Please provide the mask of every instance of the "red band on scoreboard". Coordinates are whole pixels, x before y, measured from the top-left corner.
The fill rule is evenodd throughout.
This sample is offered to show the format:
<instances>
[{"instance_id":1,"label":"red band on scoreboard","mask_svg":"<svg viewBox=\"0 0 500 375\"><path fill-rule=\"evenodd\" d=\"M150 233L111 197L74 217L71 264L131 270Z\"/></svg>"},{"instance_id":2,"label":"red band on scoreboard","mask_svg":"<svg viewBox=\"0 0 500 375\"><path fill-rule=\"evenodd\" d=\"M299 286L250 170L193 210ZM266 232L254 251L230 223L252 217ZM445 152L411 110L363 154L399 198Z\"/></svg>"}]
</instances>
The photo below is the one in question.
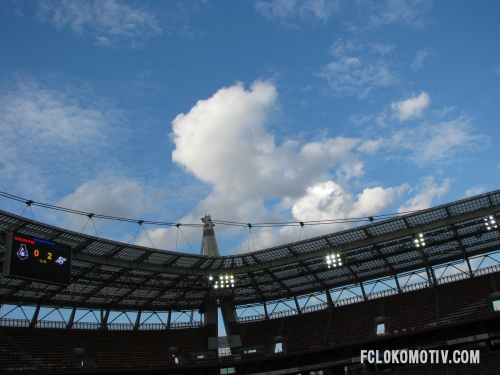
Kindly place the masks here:
<instances>
[{"instance_id":1,"label":"red band on scoreboard","mask_svg":"<svg viewBox=\"0 0 500 375\"><path fill-rule=\"evenodd\" d=\"M34 245L35 243L35 241L15 236L14 239L15 240L21 242L29 243L30 244Z\"/></svg>"}]
</instances>

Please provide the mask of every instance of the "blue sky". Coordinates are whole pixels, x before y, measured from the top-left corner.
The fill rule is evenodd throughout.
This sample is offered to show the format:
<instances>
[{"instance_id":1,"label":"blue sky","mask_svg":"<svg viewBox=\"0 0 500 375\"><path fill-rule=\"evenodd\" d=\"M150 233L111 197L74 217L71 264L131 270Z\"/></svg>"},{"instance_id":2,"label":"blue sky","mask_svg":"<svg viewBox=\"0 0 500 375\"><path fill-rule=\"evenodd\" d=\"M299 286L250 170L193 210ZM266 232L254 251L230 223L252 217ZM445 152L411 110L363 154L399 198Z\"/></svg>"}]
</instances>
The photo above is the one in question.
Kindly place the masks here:
<instances>
[{"instance_id":1,"label":"blue sky","mask_svg":"<svg viewBox=\"0 0 500 375\"><path fill-rule=\"evenodd\" d=\"M499 188L500 50L499 2L492 1L329 1L325 0L227 1L106 1L0 1L0 190L32 200L93 213L164 222L197 223L206 212L215 219L248 223L327 220L363 217L421 209ZM253 228L250 237L248 229L219 225L215 228L222 255L261 249L305 238L299 227ZM198 253L201 236L201 228L171 228L148 226L147 232L156 248ZM85 217L65 215L33 206L34 219L90 234L96 233ZM99 236L132 243L139 226L94 219ZM347 228L347 224L304 226L307 237ZM20 215L26 205L0 197L0 208ZM134 242L148 247L152 244L141 228ZM22 214L31 218L29 209Z\"/></svg>"}]
</instances>

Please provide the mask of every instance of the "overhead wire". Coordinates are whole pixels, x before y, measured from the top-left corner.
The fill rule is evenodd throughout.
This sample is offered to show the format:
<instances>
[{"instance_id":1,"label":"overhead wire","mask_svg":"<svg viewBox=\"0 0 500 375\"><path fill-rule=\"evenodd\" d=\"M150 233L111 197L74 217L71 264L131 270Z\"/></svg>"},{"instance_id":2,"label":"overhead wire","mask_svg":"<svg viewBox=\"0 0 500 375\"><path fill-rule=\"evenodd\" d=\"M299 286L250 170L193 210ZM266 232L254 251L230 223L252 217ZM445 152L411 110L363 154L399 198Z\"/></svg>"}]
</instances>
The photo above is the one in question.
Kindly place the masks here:
<instances>
[{"instance_id":1,"label":"overhead wire","mask_svg":"<svg viewBox=\"0 0 500 375\"><path fill-rule=\"evenodd\" d=\"M393 213L364 217L344 218L323 220L301 221L274 222L252 223L247 223L223 220L211 220L216 224L230 226L243 227L251 225L249 228L255 227L259 228L268 227L277 227L300 226L305 234L304 226L321 225L327 225L347 223L354 223L373 222L376 220L382 220L417 212L419 211L405 211L403 212ZM109 220L124 222L136 223L140 226L144 224L160 226L175 226L180 230L185 238L184 234L180 228L180 225L191 227L203 227L203 224L189 223L178 223L144 220L132 219L100 214L93 214L69 208L57 206L25 199L2 191L0 191L0 196L13 200L25 203L27 205L21 214L21 216L29 206L32 213L33 221L34 219L33 212L30 206L36 206L72 214L88 216L92 222L97 233L96 227L92 218L94 217Z\"/></svg>"}]
</instances>

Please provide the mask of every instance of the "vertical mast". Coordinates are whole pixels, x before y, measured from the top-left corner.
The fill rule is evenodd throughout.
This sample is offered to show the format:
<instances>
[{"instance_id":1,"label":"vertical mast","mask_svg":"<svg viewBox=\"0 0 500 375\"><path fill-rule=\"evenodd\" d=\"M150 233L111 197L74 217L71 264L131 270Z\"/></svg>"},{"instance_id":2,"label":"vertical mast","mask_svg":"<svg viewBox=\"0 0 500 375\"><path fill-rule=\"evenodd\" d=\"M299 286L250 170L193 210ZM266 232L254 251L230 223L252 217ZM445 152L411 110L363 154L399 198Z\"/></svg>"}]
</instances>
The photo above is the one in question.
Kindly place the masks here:
<instances>
[{"instance_id":1,"label":"vertical mast","mask_svg":"<svg viewBox=\"0 0 500 375\"><path fill-rule=\"evenodd\" d=\"M202 241L200 251L200 255L219 257L220 255L215 235L213 228L215 225L212 221L210 215L205 215L205 217L201 219L204 224L202 237Z\"/></svg>"}]
</instances>

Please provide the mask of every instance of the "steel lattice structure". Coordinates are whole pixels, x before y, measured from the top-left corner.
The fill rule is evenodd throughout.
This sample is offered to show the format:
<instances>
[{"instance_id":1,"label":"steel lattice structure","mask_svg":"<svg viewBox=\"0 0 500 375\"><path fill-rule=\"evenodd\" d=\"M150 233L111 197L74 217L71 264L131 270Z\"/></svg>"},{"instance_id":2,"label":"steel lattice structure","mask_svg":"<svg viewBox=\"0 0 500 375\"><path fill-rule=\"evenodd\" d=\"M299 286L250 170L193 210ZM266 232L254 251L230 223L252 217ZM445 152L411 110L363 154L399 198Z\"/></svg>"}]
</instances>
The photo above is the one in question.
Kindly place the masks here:
<instances>
[{"instance_id":1,"label":"steel lattice structure","mask_svg":"<svg viewBox=\"0 0 500 375\"><path fill-rule=\"evenodd\" d=\"M241 255L217 257L200 256L171 251L164 251L102 239L51 226L0 210L0 234L13 231L72 246L73 264L71 274L72 282L71 286L59 286L38 282L0 277L0 303L25 303L56 307L72 307L96 309L157 311L199 309L211 298L232 298L235 305L258 303L297 296L358 283L362 288L363 282L380 278L395 277L400 273L425 268L432 280L432 267L447 262L461 260L500 249L500 233L498 229L486 229L484 218L492 216L498 221L500 217L500 190L421 211L331 234ZM236 281L235 287L229 290L214 290L207 277L221 274L234 274ZM332 253L341 253L342 266L327 268L325 256ZM425 246L415 247L415 237L422 233L425 239ZM0 246L0 267L3 267L5 245Z\"/></svg>"}]
</instances>

